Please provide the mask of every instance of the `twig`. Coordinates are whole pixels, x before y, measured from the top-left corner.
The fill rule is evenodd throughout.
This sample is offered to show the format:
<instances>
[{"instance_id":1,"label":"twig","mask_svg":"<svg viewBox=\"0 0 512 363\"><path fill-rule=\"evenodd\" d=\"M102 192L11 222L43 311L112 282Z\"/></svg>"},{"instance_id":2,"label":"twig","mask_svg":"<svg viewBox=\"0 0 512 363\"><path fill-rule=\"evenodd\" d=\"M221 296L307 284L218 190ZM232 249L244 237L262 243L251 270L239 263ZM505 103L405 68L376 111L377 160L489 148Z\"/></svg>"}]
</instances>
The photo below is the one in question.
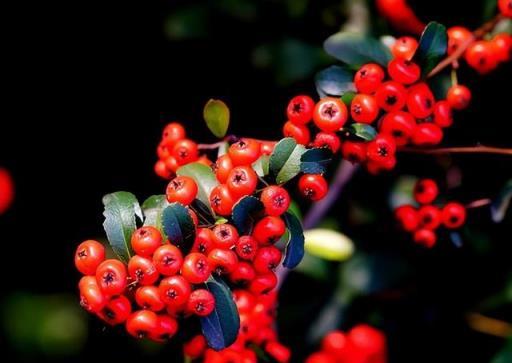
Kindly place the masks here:
<instances>
[{"instance_id":1,"label":"twig","mask_svg":"<svg viewBox=\"0 0 512 363\"><path fill-rule=\"evenodd\" d=\"M227 140L223 140L218 142L210 144L198 144L198 149L201 150L212 150L217 149L223 145L226 141Z\"/></svg>"},{"instance_id":2,"label":"twig","mask_svg":"<svg viewBox=\"0 0 512 363\"><path fill-rule=\"evenodd\" d=\"M488 317L478 313L469 313L467 316L467 320L469 325L472 329L482 333L504 338L512 336L512 324L493 318Z\"/></svg>"},{"instance_id":3,"label":"twig","mask_svg":"<svg viewBox=\"0 0 512 363\"><path fill-rule=\"evenodd\" d=\"M427 78L432 77L442 71L446 67L451 65L455 62L464 54L466 50L474 41L476 39L482 38L486 34L494 29L495 25L504 18L500 13L492 19L484 24L473 32L473 37L468 38L466 41L459 45L459 46L451 55L447 57L436 66L427 76Z\"/></svg>"},{"instance_id":4,"label":"twig","mask_svg":"<svg viewBox=\"0 0 512 363\"><path fill-rule=\"evenodd\" d=\"M465 147L456 147L436 148L424 149L409 147L405 147L398 149L403 152L425 154L439 154L462 153L480 153L493 154L508 155L512 155L512 148L507 148L491 147L480 145L479 146Z\"/></svg>"},{"instance_id":5,"label":"twig","mask_svg":"<svg viewBox=\"0 0 512 363\"><path fill-rule=\"evenodd\" d=\"M473 208L477 208L481 207L486 206L492 203L492 199L488 198L484 198L482 199L476 200L469 203L464 206L468 209Z\"/></svg>"}]
</instances>

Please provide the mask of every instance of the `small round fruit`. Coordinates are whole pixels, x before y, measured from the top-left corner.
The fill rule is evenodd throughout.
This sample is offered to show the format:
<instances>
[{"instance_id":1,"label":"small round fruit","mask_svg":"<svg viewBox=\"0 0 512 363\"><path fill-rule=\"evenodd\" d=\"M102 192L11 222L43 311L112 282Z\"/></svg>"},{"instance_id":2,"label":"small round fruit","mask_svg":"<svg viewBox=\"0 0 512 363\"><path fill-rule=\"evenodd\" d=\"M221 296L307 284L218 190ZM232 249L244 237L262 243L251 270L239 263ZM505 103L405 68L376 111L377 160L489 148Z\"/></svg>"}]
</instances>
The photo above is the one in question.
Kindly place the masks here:
<instances>
[{"instance_id":1,"label":"small round fruit","mask_svg":"<svg viewBox=\"0 0 512 363\"><path fill-rule=\"evenodd\" d=\"M155 330L150 334L149 338L157 342L164 342L169 340L175 335L178 330L178 325L177 321L173 318L169 316L163 315L159 315L157 321L157 325Z\"/></svg>"},{"instance_id":2,"label":"small round fruit","mask_svg":"<svg viewBox=\"0 0 512 363\"><path fill-rule=\"evenodd\" d=\"M306 198L312 201L318 201L322 199L327 195L328 189L328 184L323 176L318 174L303 174L299 180L298 185L300 193Z\"/></svg>"},{"instance_id":3,"label":"small round fruit","mask_svg":"<svg viewBox=\"0 0 512 363\"><path fill-rule=\"evenodd\" d=\"M187 303L186 311L194 314L201 317L207 316L211 314L215 307L215 298L210 292L205 289L199 289L192 292L189 299Z\"/></svg>"},{"instance_id":4,"label":"small round fruit","mask_svg":"<svg viewBox=\"0 0 512 363\"><path fill-rule=\"evenodd\" d=\"M437 101L434 107L433 113L434 117L434 123L443 128L450 127L453 123L452 107L451 107L449 102L445 100Z\"/></svg>"},{"instance_id":5,"label":"small round fruit","mask_svg":"<svg viewBox=\"0 0 512 363\"><path fill-rule=\"evenodd\" d=\"M312 146L316 148L328 148L334 155L338 151L341 145L340 138L334 133L318 132L313 141Z\"/></svg>"},{"instance_id":6,"label":"small round fruit","mask_svg":"<svg viewBox=\"0 0 512 363\"><path fill-rule=\"evenodd\" d=\"M353 99L350 106L351 116L354 121L360 123L370 124L374 122L377 117L379 112L379 108L376 100L374 96L362 94L357 94Z\"/></svg>"},{"instance_id":7,"label":"small round fruit","mask_svg":"<svg viewBox=\"0 0 512 363\"><path fill-rule=\"evenodd\" d=\"M228 177L226 184L231 193L235 198L239 198L244 196L253 194L256 188L258 181L258 177L255 171L249 166L240 166L233 168Z\"/></svg>"},{"instance_id":8,"label":"small round fruit","mask_svg":"<svg viewBox=\"0 0 512 363\"><path fill-rule=\"evenodd\" d=\"M105 249L102 244L96 241L92 240L88 240L81 243L77 248L74 259L75 265L78 271L85 275L95 275L98 265L105 260Z\"/></svg>"},{"instance_id":9,"label":"small round fruit","mask_svg":"<svg viewBox=\"0 0 512 363\"><path fill-rule=\"evenodd\" d=\"M429 86L424 83L419 83L409 88L409 93L408 94L406 103L408 111L415 117L421 119L425 118L432 114L434 108L435 100L431 90L430 90Z\"/></svg>"},{"instance_id":10,"label":"small round fruit","mask_svg":"<svg viewBox=\"0 0 512 363\"><path fill-rule=\"evenodd\" d=\"M258 159L261 154L261 146L259 142L253 139L243 138L238 141L230 146L228 150L228 154L231 159L234 166L246 165L250 165Z\"/></svg>"},{"instance_id":11,"label":"small round fruit","mask_svg":"<svg viewBox=\"0 0 512 363\"><path fill-rule=\"evenodd\" d=\"M454 229L459 228L465 223L466 217L466 208L462 204L455 202L450 202L445 205L442 210L441 215L442 222L445 227L450 229Z\"/></svg>"},{"instance_id":12,"label":"small round fruit","mask_svg":"<svg viewBox=\"0 0 512 363\"><path fill-rule=\"evenodd\" d=\"M119 295L123 293L127 285L127 273L125 265L121 261L114 259L107 259L101 263L98 267L96 271L96 278L98 285L101 290L105 295L110 296Z\"/></svg>"},{"instance_id":13,"label":"small round fruit","mask_svg":"<svg viewBox=\"0 0 512 363\"><path fill-rule=\"evenodd\" d=\"M234 251L230 250L215 248L208 254L208 263L212 272L214 272L220 275L230 274L235 268L238 262L237 254Z\"/></svg>"},{"instance_id":14,"label":"small round fruit","mask_svg":"<svg viewBox=\"0 0 512 363\"><path fill-rule=\"evenodd\" d=\"M284 188L275 185L266 187L262 192L260 198L264 206L266 214L272 216L279 216L286 212L290 204L291 199L288 193Z\"/></svg>"},{"instance_id":15,"label":"small round fruit","mask_svg":"<svg viewBox=\"0 0 512 363\"><path fill-rule=\"evenodd\" d=\"M249 236L241 236L238 240L235 245L235 250L239 258L251 261L254 257L257 251L258 247L258 243L253 237Z\"/></svg>"},{"instance_id":16,"label":"small round fruit","mask_svg":"<svg viewBox=\"0 0 512 363\"><path fill-rule=\"evenodd\" d=\"M156 331L158 323L158 317L156 313L152 311L148 310L140 310L135 312L129 316L126 322L126 329L129 334L136 338L140 339L148 337Z\"/></svg>"},{"instance_id":17,"label":"small round fruit","mask_svg":"<svg viewBox=\"0 0 512 363\"><path fill-rule=\"evenodd\" d=\"M181 273L184 278L189 282L193 284L197 284L202 283L206 281L210 275L211 271L210 265L206 256L200 253L189 253L184 259Z\"/></svg>"},{"instance_id":18,"label":"small round fruit","mask_svg":"<svg viewBox=\"0 0 512 363\"><path fill-rule=\"evenodd\" d=\"M353 163L362 163L366 161L366 156L367 152L366 147L366 143L362 142L350 141L348 140L343 143L341 148L342 152L343 158Z\"/></svg>"},{"instance_id":19,"label":"small round fruit","mask_svg":"<svg viewBox=\"0 0 512 363\"><path fill-rule=\"evenodd\" d=\"M498 63L498 59L494 50L492 42L485 40L481 40L473 43L468 47L465 53L465 59L468 64L478 72L481 74L485 74L488 73L497 67Z\"/></svg>"},{"instance_id":20,"label":"small round fruit","mask_svg":"<svg viewBox=\"0 0 512 363\"><path fill-rule=\"evenodd\" d=\"M131 279L141 285L151 285L155 283L159 278L159 274L152 261L152 260L138 255L134 255L136 256L131 257L128 263L128 272Z\"/></svg>"},{"instance_id":21,"label":"small round fruit","mask_svg":"<svg viewBox=\"0 0 512 363\"><path fill-rule=\"evenodd\" d=\"M414 242L420 245L422 245L428 248L432 248L436 243L437 239L435 232L429 229L420 229L415 232L414 233L413 238Z\"/></svg>"},{"instance_id":22,"label":"small round fruit","mask_svg":"<svg viewBox=\"0 0 512 363\"><path fill-rule=\"evenodd\" d=\"M174 145L171 152L171 156L175 158L178 165L184 165L193 162L197 160L199 156L199 152L198 147L196 143L190 140L186 139L182 139L177 141Z\"/></svg>"},{"instance_id":23,"label":"small round fruit","mask_svg":"<svg viewBox=\"0 0 512 363\"><path fill-rule=\"evenodd\" d=\"M166 244L157 248L153 255L153 263L157 271L161 274L165 276L172 276L178 273L183 263L183 256L179 248L171 244Z\"/></svg>"},{"instance_id":24,"label":"small round fruit","mask_svg":"<svg viewBox=\"0 0 512 363\"><path fill-rule=\"evenodd\" d=\"M219 224L214 227L212 231L212 236L213 244L215 248L226 249L230 249L234 246L237 241L239 237L238 231L235 226L227 223Z\"/></svg>"},{"instance_id":25,"label":"small round fruit","mask_svg":"<svg viewBox=\"0 0 512 363\"><path fill-rule=\"evenodd\" d=\"M414 118L410 113L402 111L397 111L393 112L390 112L383 117L379 131L385 134L392 136L397 146L403 146L409 143L410 140L415 131L416 127L416 122Z\"/></svg>"},{"instance_id":26,"label":"small round fruit","mask_svg":"<svg viewBox=\"0 0 512 363\"><path fill-rule=\"evenodd\" d=\"M498 0L498 7L502 15L509 18L512 18L512 0Z\"/></svg>"},{"instance_id":27,"label":"small round fruit","mask_svg":"<svg viewBox=\"0 0 512 363\"><path fill-rule=\"evenodd\" d=\"M447 95L447 100L452 108L458 110L462 110L468 107L471 100L471 91L466 86L462 85L456 85L449 88Z\"/></svg>"},{"instance_id":28,"label":"small round fruit","mask_svg":"<svg viewBox=\"0 0 512 363\"><path fill-rule=\"evenodd\" d=\"M210 203L214 211L218 214L222 216L227 216L231 214L234 205L236 200L235 199L229 190L226 184L220 184L213 188L209 197Z\"/></svg>"},{"instance_id":29,"label":"small round fruit","mask_svg":"<svg viewBox=\"0 0 512 363\"><path fill-rule=\"evenodd\" d=\"M176 122L172 122L168 124L167 124L162 133L162 142L168 145L173 146L176 142L180 140L185 139L186 135L186 132L184 128L180 123Z\"/></svg>"},{"instance_id":30,"label":"small round fruit","mask_svg":"<svg viewBox=\"0 0 512 363\"><path fill-rule=\"evenodd\" d=\"M439 190L437 184L434 180L430 179L421 179L416 182L414 189L414 197L417 202L421 204L430 204L437 198Z\"/></svg>"},{"instance_id":31,"label":"small round fruit","mask_svg":"<svg viewBox=\"0 0 512 363\"><path fill-rule=\"evenodd\" d=\"M455 26L447 29L448 41L448 46L447 51L449 55L453 54L462 44L468 44L474 37L471 31L464 27L459 26Z\"/></svg>"},{"instance_id":32,"label":"small round fruit","mask_svg":"<svg viewBox=\"0 0 512 363\"><path fill-rule=\"evenodd\" d=\"M375 98L378 106L386 112L399 111L405 106L407 98L407 91L405 87L401 84L397 82L393 81L389 81L382 83L377 89L375 94Z\"/></svg>"},{"instance_id":33,"label":"small round fruit","mask_svg":"<svg viewBox=\"0 0 512 363\"><path fill-rule=\"evenodd\" d=\"M346 106L339 98L329 97L325 97L318 102L315 106L313 117L313 120L316 126L321 130L325 132L335 132L341 129L347 120L348 118L348 112Z\"/></svg>"},{"instance_id":34,"label":"small round fruit","mask_svg":"<svg viewBox=\"0 0 512 363\"><path fill-rule=\"evenodd\" d=\"M399 222L401 226L404 230L408 232L412 232L416 230L420 222L417 210L413 206L409 205L404 205L399 207L394 211L395 217Z\"/></svg>"},{"instance_id":35,"label":"small round fruit","mask_svg":"<svg viewBox=\"0 0 512 363\"><path fill-rule=\"evenodd\" d=\"M430 205L425 205L419 208L418 213L421 228L427 229L434 230L438 228L441 222L441 211L436 206Z\"/></svg>"},{"instance_id":36,"label":"small round fruit","mask_svg":"<svg viewBox=\"0 0 512 363\"><path fill-rule=\"evenodd\" d=\"M280 250L272 245L267 247L263 247L258 250L255 257L253 261L253 265L255 270L258 274L263 274L271 272L280 264L282 258L282 254Z\"/></svg>"},{"instance_id":37,"label":"small round fruit","mask_svg":"<svg viewBox=\"0 0 512 363\"><path fill-rule=\"evenodd\" d=\"M125 295L120 295L110 300L99 314L100 318L112 326L120 324L125 322L130 315L132 310L131 303L129 299Z\"/></svg>"},{"instance_id":38,"label":"small round fruit","mask_svg":"<svg viewBox=\"0 0 512 363\"><path fill-rule=\"evenodd\" d=\"M308 123L312 118L315 104L312 98L308 96L304 95L294 96L287 106L287 114L288 120L295 124L302 125Z\"/></svg>"},{"instance_id":39,"label":"small round fruit","mask_svg":"<svg viewBox=\"0 0 512 363\"><path fill-rule=\"evenodd\" d=\"M191 287L189 282L182 276L177 275L162 279L159 285L159 289L161 300L165 303L176 307L183 306L188 300L191 293Z\"/></svg>"},{"instance_id":40,"label":"small round fruit","mask_svg":"<svg viewBox=\"0 0 512 363\"><path fill-rule=\"evenodd\" d=\"M443 137L443 131L437 124L431 123L422 123L418 124L412 136L412 144L420 146L425 146L436 145L440 143Z\"/></svg>"},{"instance_id":41,"label":"small round fruit","mask_svg":"<svg viewBox=\"0 0 512 363\"><path fill-rule=\"evenodd\" d=\"M138 305L143 309L148 309L155 312L162 311L165 307L165 305L161 298L159 288L155 286L142 286L136 290L135 295L135 300Z\"/></svg>"},{"instance_id":42,"label":"small round fruit","mask_svg":"<svg viewBox=\"0 0 512 363\"><path fill-rule=\"evenodd\" d=\"M228 154L224 154L218 158L213 167L217 180L221 183L224 184L227 182L229 175L234 166Z\"/></svg>"},{"instance_id":43,"label":"small round fruit","mask_svg":"<svg viewBox=\"0 0 512 363\"><path fill-rule=\"evenodd\" d=\"M356 73L354 79L354 83L356 88L358 92L366 94L370 94L374 93L382 82L385 76L384 70L378 64L370 63L362 66Z\"/></svg>"},{"instance_id":44,"label":"small round fruit","mask_svg":"<svg viewBox=\"0 0 512 363\"><path fill-rule=\"evenodd\" d=\"M252 235L259 244L264 245L270 245L275 243L282 237L286 230L286 226L282 219L278 217L270 216L266 216L256 223Z\"/></svg>"},{"instance_id":45,"label":"small round fruit","mask_svg":"<svg viewBox=\"0 0 512 363\"><path fill-rule=\"evenodd\" d=\"M307 145L310 141L311 137L309 129L304 125L299 125L294 123L288 120L284 125L282 130L285 137L290 137L294 139L299 144L303 145Z\"/></svg>"},{"instance_id":46,"label":"small round fruit","mask_svg":"<svg viewBox=\"0 0 512 363\"><path fill-rule=\"evenodd\" d=\"M131 245L136 254L141 256L148 257L152 256L156 249L162 245L162 237L160 231L154 227L150 226L145 226L138 229L132 234L131 241Z\"/></svg>"},{"instance_id":47,"label":"small round fruit","mask_svg":"<svg viewBox=\"0 0 512 363\"><path fill-rule=\"evenodd\" d=\"M395 40L395 42L391 48L391 52L393 57L407 60L411 60L418 46L418 42L415 38L408 36L403 36Z\"/></svg>"},{"instance_id":48,"label":"small round fruit","mask_svg":"<svg viewBox=\"0 0 512 363\"><path fill-rule=\"evenodd\" d=\"M391 78L395 81L403 84L408 85L412 84L418 81L420 77L421 71L420 67L415 63L402 58L395 58L389 62L387 70Z\"/></svg>"}]
</instances>

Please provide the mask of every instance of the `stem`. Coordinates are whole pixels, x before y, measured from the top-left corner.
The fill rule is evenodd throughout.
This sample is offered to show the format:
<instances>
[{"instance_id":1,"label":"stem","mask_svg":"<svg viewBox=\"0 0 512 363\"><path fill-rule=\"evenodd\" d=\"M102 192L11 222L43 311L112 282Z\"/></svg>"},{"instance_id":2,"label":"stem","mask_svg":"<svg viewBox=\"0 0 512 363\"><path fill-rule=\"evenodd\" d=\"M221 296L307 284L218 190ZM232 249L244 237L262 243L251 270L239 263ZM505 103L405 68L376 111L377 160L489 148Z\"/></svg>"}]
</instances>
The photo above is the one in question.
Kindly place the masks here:
<instances>
[{"instance_id":1,"label":"stem","mask_svg":"<svg viewBox=\"0 0 512 363\"><path fill-rule=\"evenodd\" d=\"M504 321L493 318L488 317L478 313L469 313L467 316L467 320L469 325L472 329L482 333L504 338L510 337L512 334L512 324Z\"/></svg>"},{"instance_id":2,"label":"stem","mask_svg":"<svg viewBox=\"0 0 512 363\"><path fill-rule=\"evenodd\" d=\"M442 71L446 67L451 65L461 57L465 52L468 47L472 44L475 39L480 39L489 32L493 30L495 26L499 21L503 19L503 15L497 14L494 18L485 23L480 27L473 32L473 37L469 38L458 47L451 55L447 57L436 66L427 76L427 78L430 78Z\"/></svg>"},{"instance_id":3,"label":"stem","mask_svg":"<svg viewBox=\"0 0 512 363\"><path fill-rule=\"evenodd\" d=\"M486 206L492 203L492 200L489 198L485 198L477 200L476 200L469 203L464 206L468 209L473 208L477 208L481 207Z\"/></svg>"},{"instance_id":4,"label":"stem","mask_svg":"<svg viewBox=\"0 0 512 363\"><path fill-rule=\"evenodd\" d=\"M345 186L352 177L358 168L358 164L353 164L346 160L342 160L339 165L332 183L329 187L328 194L319 202L313 205L304 218L303 223L304 231L314 227L318 224L334 203L339 197ZM277 291L282 285L284 280L289 272L289 270L281 265L276 270L278 281Z\"/></svg>"},{"instance_id":5,"label":"stem","mask_svg":"<svg viewBox=\"0 0 512 363\"><path fill-rule=\"evenodd\" d=\"M467 147L454 147L438 148L422 149L410 147L404 147L399 149L400 151L405 152L423 154L446 154L455 153L478 154L476 153L488 154L512 155L512 148L507 148L491 147L480 145L479 146Z\"/></svg>"},{"instance_id":6,"label":"stem","mask_svg":"<svg viewBox=\"0 0 512 363\"><path fill-rule=\"evenodd\" d=\"M209 144L198 144L198 149L201 150L212 150L217 149L223 145L227 140L225 139L223 140L215 143Z\"/></svg>"}]
</instances>

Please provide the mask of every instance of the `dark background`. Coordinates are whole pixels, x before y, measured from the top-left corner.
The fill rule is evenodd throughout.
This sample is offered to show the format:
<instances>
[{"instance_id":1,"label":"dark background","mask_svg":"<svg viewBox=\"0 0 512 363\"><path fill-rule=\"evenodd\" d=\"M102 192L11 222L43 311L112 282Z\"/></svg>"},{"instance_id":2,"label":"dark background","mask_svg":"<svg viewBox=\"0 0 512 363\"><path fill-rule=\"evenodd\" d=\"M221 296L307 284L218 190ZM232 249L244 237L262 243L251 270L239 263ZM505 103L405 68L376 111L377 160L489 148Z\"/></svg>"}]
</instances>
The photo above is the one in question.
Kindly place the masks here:
<instances>
[{"instance_id":1,"label":"dark background","mask_svg":"<svg viewBox=\"0 0 512 363\"><path fill-rule=\"evenodd\" d=\"M0 218L3 321L14 311L26 315L27 310L8 310L13 294L22 294L24 300L50 299L46 305L58 306L50 297L60 293L75 295L79 276L74 269L72 258L76 244L85 239L102 237L101 195L115 190L130 190L141 199L162 192L166 184L152 173L156 146L165 122L179 120L185 124L192 138L203 142L214 141L201 121L202 106L210 98L221 98L231 107L232 121L231 133L269 139L279 138L287 99L298 93L314 94L313 74L334 61L317 54L324 39L338 30L345 18L338 9L339 1L306 1L306 11L293 16L284 1L224 1L222 6L203 1L158 1L158 12L146 21L124 17L122 12L99 9L64 8L66 16L55 15L54 9L44 8L50 15L42 17L37 6L26 12L20 8L11 29L20 38L8 39L4 86L5 104L0 126L0 164L12 172L16 185L16 200L10 211ZM491 224L487 209L470 212L465 247L456 250L446 237L434 251L419 250L393 226L387 203L388 192L399 175L431 176L443 180L445 171L454 167L461 172L463 185L446 193L465 202L495 195L512 174L511 157L470 155L439 159L427 156L402 155L394 172L376 178L359 171L332 214L342 222L342 231L354 239L358 249L386 259L389 255L407 264L407 273L394 285L359 298L351 306L342 327L347 328L361 321L376 322L389 336L391 362L467 361L488 363L505 340L470 330L464 318L467 311L478 311L481 302L503 290L511 276L510 214L500 225ZM469 110L456 115L456 125L447 132L444 145L490 145L512 147L512 108L509 86L512 70L509 63L483 79L465 68L458 77L473 90L474 101ZM30 361L63 360L84 361L101 357L180 361L170 346L157 351L153 346L142 348L117 330L105 329L95 318L87 317L88 329L79 343L62 340L66 344L77 344L72 353L44 352L43 343L18 338L9 323L3 323L0 345L8 358ZM296 332L305 330L328 296L332 285L294 274L281 296L281 338L297 352L294 362L313 348L303 344L303 336ZM462 23L473 28L482 22L478 5L437 1L410 1L423 21L436 20L449 26ZM184 11L185 23L193 25L186 34L169 31L168 17ZM279 56L277 49L291 39L299 41L308 49ZM511 303L483 312L496 318L512 321ZM373 218L363 223L350 223L354 204L370 212ZM280 75L281 69L309 62L311 67L287 78ZM257 54L274 56L262 66ZM44 309L36 302L28 311ZM34 331L38 320L28 321Z\"/></svg>"}]
</instances>

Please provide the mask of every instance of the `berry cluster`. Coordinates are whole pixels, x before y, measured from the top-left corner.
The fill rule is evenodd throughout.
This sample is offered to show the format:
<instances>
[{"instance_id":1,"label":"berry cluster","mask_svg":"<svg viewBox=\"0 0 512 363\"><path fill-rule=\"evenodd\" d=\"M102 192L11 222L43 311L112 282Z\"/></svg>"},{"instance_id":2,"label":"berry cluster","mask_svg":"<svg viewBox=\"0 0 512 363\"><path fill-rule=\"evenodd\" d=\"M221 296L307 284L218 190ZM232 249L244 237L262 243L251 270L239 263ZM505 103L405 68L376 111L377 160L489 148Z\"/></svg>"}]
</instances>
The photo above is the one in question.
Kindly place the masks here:
<instances>
[{"instance_id":1,"label":"berry cluster","mask_svg":"<svg viewBox=\"0 0 512 363\"><path fill-rule=\"evenodd\" d=\"M258 361L255 351L247 347L252 346L257 346L278 363L284 363L289 362L291 355L290 350L278 342L275 327L275 310L277 294L275 292L262 295L256 295L244 289L238 289L233 291L233 296L240 315L241 325L238 337L234 344L227 348L218 352L207 347L205 338L200 334L195 336L184 344L184 354L192 359L196 359L203 358L205 363L217 363L234 362L255 363Z\"/></svg>"},{"instance_id":2,"label":"berry cluster","mask_svg":"<svg viewBox=\"0 0 512 363\"><path fill-rule=\"evenodd\" d=\"M395 216L404 230L413 234L414 242L430 248L436 244L437 238L435 231L442 225L448 229L455 229L459 228L465 223L466 217L466 208L461 204L457 202L450 202L441 207L436 206L432 204L437 197L439 192L438 187L435 181L431 179L421 179L416 184L414 190L414 197L416 201L420 206L417 208L412 205L405 205L398 207L395 211Z\"/></svg>"},{"instance_id":3,"label":"berry cluster","mask_svg":"<svg viewBox=\"0 0 512 363\"><path fill-rule=\"evenodd\" d=\"M320 351L313 353L306 359L305 363L386 363L387 359L386 338L382 332L370 326L361 324L354 327L346 334L341 331L334 331L329 333L322 339Z\"/></svg>"},{"instance_id":4,"label":"berry cluster","mask_svg":"<svg viewBox=\"0 0 512 363\"><path fill-rule=\"evenodd\" d=\"M485 74L495 69L499 64L510 60L512 52L512 35L505 33L500 33L495 35L489 39L485 39L477 40L472 32L468 29L462 26L455 26L447 29L448 41L448 47L447 51L449 55L453 54L460 46L469 44L464 53L464 58L467 64L481 74ZM510 5L512 2L508 1Z\"/></svg>"},{"instance_id":5,"label":"berry cluster","mask_svg":"<svg viewBox=\"0 0 512 363\"><path fill-rule=\"evenodd\" d=\"M284 124L283 131L285 136L292 137L300 144L316 147L328 147L334 154L340 149L344 158L353 162L364 163L371 173L392 169L396 163L395 155L398 147L413 144L419 146L429 146L439 144L443 137L443 129L453 124L452 109L460 110L468 106L471 96L469 89L461 85L453 86L449 91L446 100L436 101L428 85L420 80L420 67L409 59L417 48L417 42L412 37L398 39L393 51L396 57L388 64L387 70L388 80L384 69L380 66L372 63L362 66L355 75L354 83L358 93L349 101L348 108L341 99L327 96L316 103L308 96L301 95L293 98L288 105L287 112L288 121ZM377 136L371 141L356 140L347 130L348 122L375 126L378 132ZM318 131L312 139L310 129L311 121Z\"/></svg>"},{"instance_id":6,"label":"berry cluster","mask_svg":"<svg viewBox=\"0 0 512 363\"><path fill-rule=\"evenodd\" d=\"M8 170L0 167L0 215L6 212L9 208L14 198L14 184L11 175Z\"/></svg>"}]
</instances>

